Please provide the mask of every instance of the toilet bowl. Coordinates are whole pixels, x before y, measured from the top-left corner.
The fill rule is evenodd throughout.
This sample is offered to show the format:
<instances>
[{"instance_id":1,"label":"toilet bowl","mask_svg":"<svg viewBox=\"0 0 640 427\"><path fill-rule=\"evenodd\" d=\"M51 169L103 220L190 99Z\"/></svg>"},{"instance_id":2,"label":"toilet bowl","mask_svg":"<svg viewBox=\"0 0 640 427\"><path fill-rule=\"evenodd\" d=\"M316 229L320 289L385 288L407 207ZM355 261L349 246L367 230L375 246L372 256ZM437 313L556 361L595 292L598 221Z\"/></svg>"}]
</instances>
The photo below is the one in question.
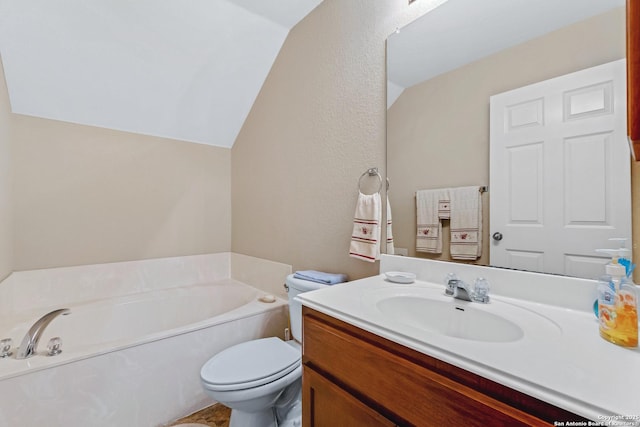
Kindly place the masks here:
<instances>
[{"instance_id":1,"label":"toilet bowl","mask_svg":"<svg viewBox=\"0 0 640 427\"><path fill-rule=\"evenodd\" d=\"M290 275L286 279L293 340L284 341L276 337L263 338L246 342L230 347L215 355L204 364L201 370L201 383L206 392L217 401L232 409L230 427L274 427L288 425L300 425L301 378L302 372L300 339L301 341L302 305L294 297L300 293L325 287L326 285L304 280L297 279Z\"/></svg>"}]
</instances>

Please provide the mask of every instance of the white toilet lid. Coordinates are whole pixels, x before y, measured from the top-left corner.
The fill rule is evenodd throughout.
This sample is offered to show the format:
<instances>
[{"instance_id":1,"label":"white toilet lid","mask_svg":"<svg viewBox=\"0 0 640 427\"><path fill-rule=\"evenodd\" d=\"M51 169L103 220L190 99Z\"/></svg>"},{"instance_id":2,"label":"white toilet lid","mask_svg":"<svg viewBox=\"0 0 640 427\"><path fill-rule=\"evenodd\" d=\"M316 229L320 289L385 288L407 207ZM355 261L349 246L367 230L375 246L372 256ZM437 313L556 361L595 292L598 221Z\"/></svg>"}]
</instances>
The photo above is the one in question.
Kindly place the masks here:
<instances>
[{"instance_id":1,"label":"white toilet lid","mask_svg":"<svg viewBox=\"0 0 640 427\"><path fill-rule=\"evenodd\" d=\"M245 342L228 348L217 354L204 364L201 370L201 379L212 389L221 391L245 389L259 386L276 380L294 370L301 364L301 353L277 337L271 337Z\"/></svg>"}]
</instances>

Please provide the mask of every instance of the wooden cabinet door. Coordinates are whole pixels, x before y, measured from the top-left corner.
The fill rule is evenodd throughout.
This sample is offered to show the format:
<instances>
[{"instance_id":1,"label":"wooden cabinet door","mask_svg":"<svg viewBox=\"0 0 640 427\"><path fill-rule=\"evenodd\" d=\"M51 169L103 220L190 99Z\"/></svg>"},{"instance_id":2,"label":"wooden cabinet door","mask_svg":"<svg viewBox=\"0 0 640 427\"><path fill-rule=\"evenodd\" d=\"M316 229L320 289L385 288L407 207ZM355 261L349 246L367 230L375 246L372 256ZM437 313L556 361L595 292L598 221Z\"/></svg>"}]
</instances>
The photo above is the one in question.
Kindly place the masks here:
<instances>
[{"instance_id":1,"label":"wooden cabinet door","mask_svg":"<svg viewBox=\"0 0 640 427\"><path fill-rule=\"evenodd\" d=\"M350 394L306 366L303 369L303 426L308 427L391 427L395 424L361 402Z\"/></svg>"}]
</instances>

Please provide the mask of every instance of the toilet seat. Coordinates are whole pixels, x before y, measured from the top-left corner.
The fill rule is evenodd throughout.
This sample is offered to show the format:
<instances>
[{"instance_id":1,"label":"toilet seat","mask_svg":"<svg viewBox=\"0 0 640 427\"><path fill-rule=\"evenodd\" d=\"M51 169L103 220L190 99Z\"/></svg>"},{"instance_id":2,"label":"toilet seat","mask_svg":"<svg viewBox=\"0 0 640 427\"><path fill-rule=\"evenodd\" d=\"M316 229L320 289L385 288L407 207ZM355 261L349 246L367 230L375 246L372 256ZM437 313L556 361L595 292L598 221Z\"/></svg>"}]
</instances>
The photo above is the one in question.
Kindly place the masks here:
<instances>
[{"instance_id":1,"label":"toilet seat","mask_svg":"<svg viewBox=\"0 0 640 427\"><path fill-rule=\"evenodd\" d=\"M301 353L277 337L271 337L245 342L228 348L217 354L204 364L201 370L201 379L208 389L215 391L227 391L247 389L261 386L274 381L290 373L301 365Z\"/></svg>"}]
</instances>

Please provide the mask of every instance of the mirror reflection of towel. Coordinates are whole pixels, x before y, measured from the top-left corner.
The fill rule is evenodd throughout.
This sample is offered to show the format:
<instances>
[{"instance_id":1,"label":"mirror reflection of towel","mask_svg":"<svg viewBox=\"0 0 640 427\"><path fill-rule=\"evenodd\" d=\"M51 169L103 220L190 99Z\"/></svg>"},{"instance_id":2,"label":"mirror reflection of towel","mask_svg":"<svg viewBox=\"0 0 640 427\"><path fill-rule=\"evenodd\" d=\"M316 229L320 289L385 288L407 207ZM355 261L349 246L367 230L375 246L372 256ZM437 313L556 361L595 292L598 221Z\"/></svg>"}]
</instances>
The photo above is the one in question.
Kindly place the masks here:
<instances>
[{"instance_id":1,"label":"mirror reflection of towel","mask_svg":"<svg viewBox=\"0 0 640 427\"><path fill-rule=\"evenodd\" d=\"M449 218L448 194L446 189L435 189L433 190L420 190L416 192L416 214L417 224L416 247L416 252L422 252L439 254L442 253L442 228L441 219ZM439 215L442 211L442 217Z\"/></svg>"},{"instance_id":2,"label":"mirror reflection of towel","mask_svg":"<svg viewBox=\"0 0 640 427\"><path fill-rule=\"evenodd\" d=\"M449 190L451 205L451 237L450 250L452 259L461 260L475 260L481 256L482 248L482 209L481 194L478 186L472 186L468 187L460 187Z\"/></svg>"},{"instance_id":3,"label":"mirror reflection of towel","mask_svg":"<svg viewBox=\"0 0 640 427\"><path fill-rule=\"evenodd\" d=\"M481 256L482 248L482 200L479 186L462 187L422 190L416 191L416 214L417 224L416 251L437 254L442 254L442 219L450 219L450 229L451 233L450 246L451 259L460 260L475 260Z\"/></svg>"},{"instance_id":4,"label":"mirror reflection of towel","mask_svg":"<svg viewBox=\"0 0 640 427\"><path fill-rule=\"evenodd\" d=\"M359 192L354 218L354 221L349 256L368 262L375 262L380 256L380 242L381 232L380 223L382 214L381 209L381 198L379 193L375 193L369 195Z\"/></svg>"}]
</instances>

